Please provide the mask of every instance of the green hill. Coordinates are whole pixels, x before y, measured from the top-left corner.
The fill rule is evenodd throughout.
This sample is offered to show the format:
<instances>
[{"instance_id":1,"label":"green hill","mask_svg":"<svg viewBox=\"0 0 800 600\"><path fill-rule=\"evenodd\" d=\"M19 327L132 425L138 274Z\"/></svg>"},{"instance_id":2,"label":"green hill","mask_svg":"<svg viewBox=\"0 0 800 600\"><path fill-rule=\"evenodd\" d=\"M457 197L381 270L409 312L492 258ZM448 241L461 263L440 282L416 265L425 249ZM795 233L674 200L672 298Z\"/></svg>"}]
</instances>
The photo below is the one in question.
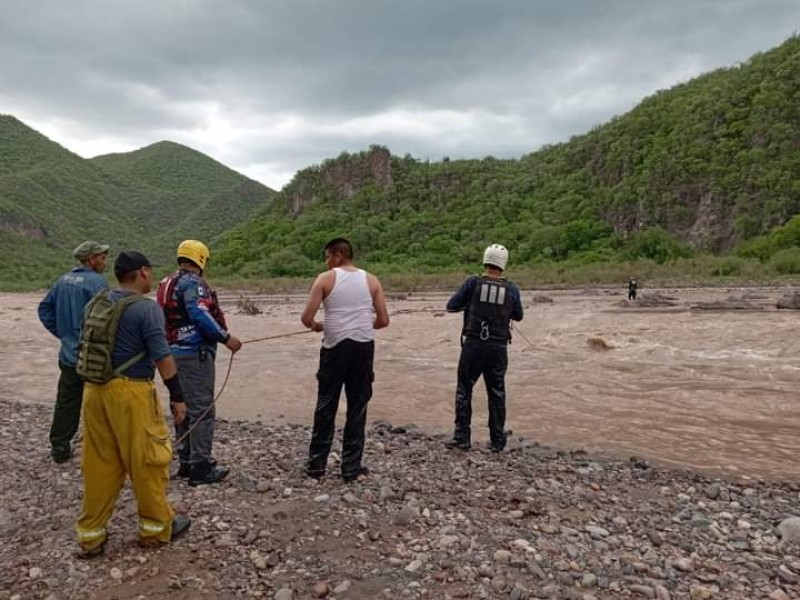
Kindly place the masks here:
<instances>
[{"instance_id":1,"label":"green hill","mask_svg":"<svg viewBox=\"0 0 800 600\"><path fill-rule=\"evenodd\" d=\"M169 269L176 241L192 236L213 242L215 275L248 278L310 275L321 269L321 245L340 234L355 241L361 263L380 273L436 273L473 268L485 243L500 242L510 247L514 268L545 265L561 272L565 267L641 260L663 263L704 253L736 255L713 267L717 273L739 273L742 261L760 261L777 273L800 273L800 82L800 36L734 67L721 69L646 98L632 111L569 141L511 160L498 159L425 161L395 156L379 145L304 169L278 194L187 147L164 141L133 152L82 159L9 116L0 116L0 270L0 287L44 285L70 264L69 250L85 238L97 238L115 246L140 248Z\"/></svg>"},{"instance_id":2,"label":"green hill","mask_svg":"<svg viewBox=\"0 0 800 600\"><path fill-rule=\"evenodd\" d=\"M776 48L735 67L721 69L649 97L630 112L581 136L512 161L495 159L422 162L409 157L398 158L379 146L300 171L273 201L245 225L226 234L216 265L230 274L244 276L309 275L320 268L320 247L329 238L345 234L357 245L361 262L382 273L452 270L474 265L482 246L492 241L509 245L515 266L565 260L575 263L645 259L661 262L699 252L725 253L767 236L800 212L800 37L794 36ZM779 248L760 241L762 247Z\"/></svg>"},{"instance_id":3,"label":"green hill","mask_svg":"<svg viewBox=\"0 0 800 600\"><path fill-rule=\"evenodd\" d=\"M130 153L102 155L90 161L110 176L123 183L137 201L126 207L133 219L145 226L151 238L148 243L158 257L174 250L175 240L190 237L211 241L222 232L241 224L259 208L267 204L275 192L195 150L173 142L162 141Z\"/></svg>"},{"instance_id":4,"label":"green hill","mask_svg":"<svg viewBox=\"0 0 800 600\"><path fill-rule=\"evenodd\" d=\"M0 114L0 246L5 254L0 266L0 287L47 285L59 272L71 266L70 250L84 239L93 238L109 243L115 251L124 248L138 248L149 254L153 260L166 265L172 265L172 253L178 241L186 237L196 237L211 241L223 231L241 223L257 209L269 202L274 192L200 153L177 144L164 141L131 153L109 155L87 160L72 153L10 116Z\"/></svg>"},{"instance_id":5,"label":"green hill","mask_svg":"<svg viewBox=\"0 0 800 600\"><path fill-rule=\"evenodd\" d=\"M105 155L93 158L91 162L101 170L133 189L140 195L137 203L130 207L136 219L145 219L149 226L164 220L178 221L213 197L236 188L244 179L240 174L198 152L179 144L163 141L129 153Z\"/></svg>"}]
</instances>

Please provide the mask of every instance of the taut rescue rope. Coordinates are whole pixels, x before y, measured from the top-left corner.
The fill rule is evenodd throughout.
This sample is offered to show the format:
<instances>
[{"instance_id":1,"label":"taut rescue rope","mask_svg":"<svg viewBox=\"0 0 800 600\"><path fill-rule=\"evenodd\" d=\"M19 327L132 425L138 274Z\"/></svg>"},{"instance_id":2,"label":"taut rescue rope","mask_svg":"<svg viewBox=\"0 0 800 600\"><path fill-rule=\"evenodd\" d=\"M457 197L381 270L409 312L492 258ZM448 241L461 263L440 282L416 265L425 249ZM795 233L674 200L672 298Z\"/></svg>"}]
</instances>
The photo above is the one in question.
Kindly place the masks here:
<instances>
[{"instance_id":1,"label":"taut rescue rope","mask_svg":"<svg viewBox=\"0 0 800 600\"><path fill-rule=\"evenodd\" d=\"M225 377L219 390L216 394L212 402L188 430L175 441L174 445L176 446L186 439L199 423L203 420L210 410L214 407L224 391L228 382L231 372L235 354L231 353ZM299 335L312 332L309 328L305 330L269 336L243 341L242 345L263 341L278 339Z\"/></svg>"}]
</instances>

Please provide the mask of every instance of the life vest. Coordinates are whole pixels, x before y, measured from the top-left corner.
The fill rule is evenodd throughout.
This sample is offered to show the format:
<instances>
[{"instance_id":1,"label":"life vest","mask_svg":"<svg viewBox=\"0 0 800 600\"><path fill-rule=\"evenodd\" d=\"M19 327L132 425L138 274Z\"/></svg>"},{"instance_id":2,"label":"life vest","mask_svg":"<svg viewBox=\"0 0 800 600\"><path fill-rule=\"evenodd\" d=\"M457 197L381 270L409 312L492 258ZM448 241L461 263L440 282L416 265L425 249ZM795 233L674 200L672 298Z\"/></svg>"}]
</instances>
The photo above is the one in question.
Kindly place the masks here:
<instances>
[{"instance_id":1,"label":"life vest","mask_svg":"<svg viewBox=\"0 0 800 600\"><path fill-rule=\"evenodd\" d=\"M84 314L83 322L78 344L78 358L75 370L83 379L95 383L104 383L119 375L147 355L146 351L140 352L115 369L112 363L112 355L114 348L120 319L125 310L131 305L146 298L138 294L127 295L113 302L108 299L108 290L103 290L94 296L87 305Z\"/></svg>"},{"instance_id":2,"label":"life vest","mask_svg":"<svg viewBox=\"0 0 800 600\"><path fill-rule=\"evenodd\" d=\"M509 291L509 283L504 279L493 279L486 277L481 277L477 281L466 316L463 335L468 338L478 339L485 342L506 343L510 340L510 317L513 307L513 298Z\"/></svg>"},{"instance_id":3,"label":"life vest","mask_svg":"<svg viewBox=\"0 0 800 600\"><path fill-rule=\"evenodd\" d=\"M160 281L157 293L157 301L164 311L167 342L171 345L179 340L179 330L192 324L185 306L176 293L176 287L183 276L188 275L188 271L180 270L170 275L165 277ZM201 283L208 292L209 299L205 305L212 317L222 328L227 330L226 320L220 306L216 292L210 289L201 278Z\"/></svg>"},{"instance_id":4,"label":"life vest","mask_svg":"<svg viewBox=\"0 0 800 600\"><path fill-rule=\"evenodd\" d=\"M176 284L184 271L179 271L171 275L164 277L159 283L157 294L157 303L162 307L165 318L165 326L167 342L171 344L177 341L179 329L188 325L189 321L187 312L184 306L178 302L176 295L174 292Z\"/></svg>"}]
</instances>

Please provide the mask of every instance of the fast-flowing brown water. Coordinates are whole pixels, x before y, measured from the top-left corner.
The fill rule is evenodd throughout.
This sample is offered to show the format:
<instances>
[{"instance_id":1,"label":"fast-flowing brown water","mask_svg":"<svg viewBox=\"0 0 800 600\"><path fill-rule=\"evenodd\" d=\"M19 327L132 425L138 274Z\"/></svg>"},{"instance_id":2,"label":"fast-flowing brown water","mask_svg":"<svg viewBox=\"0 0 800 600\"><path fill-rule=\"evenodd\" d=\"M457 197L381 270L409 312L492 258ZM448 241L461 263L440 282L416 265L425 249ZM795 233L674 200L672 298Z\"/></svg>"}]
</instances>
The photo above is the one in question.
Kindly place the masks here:
<instances>
[{"instance_id":1,"label":"fast-flowing brown water","mask_svg":"<svg viewBox=\"0 0 800 600\"><path fill-rule=\"evenodd\" d=\"M685 290L666 292L677 298L678 307L667 309L633 309L617 306L622 296L603 292L552 292L553 303L533 303L531 291L523 293L527 314L511 347L508 377L508 426L516 434L565 448L580 447L620 456L637 455L676 465L758 477L797 478L800 474L800 405L797 398L800 369L796 331L797 311L775 311L774 304L785 289L748 290L763 311L691 311L692 303L728 297L730 290ZM415 423L430 431L448 433L451 427L461 317L442 312L447 295L410 295L409 299L391 301L392 327L377 333L375 393L370 408L370 420L384 419L396 423ZM246 345L235 358L229 385L219 402L220 417L310 423L314 407L319 334L309 334ZM1 294L0 319L5 343L0 349L3 371L0 397L31 402L52 403L57 375L57 341L44 331L36 317L37 294ZM299 296L255 297L264 314L253 316L237 314L233 294L224 301L233 332L244 340L302 330L298 317L305 299ZM481 382L475 389L473 427L476 442L487 439L485 391ZM218 385L224 376L229 354L222 348L218 362Z\"/></svg>"}]
</instances>

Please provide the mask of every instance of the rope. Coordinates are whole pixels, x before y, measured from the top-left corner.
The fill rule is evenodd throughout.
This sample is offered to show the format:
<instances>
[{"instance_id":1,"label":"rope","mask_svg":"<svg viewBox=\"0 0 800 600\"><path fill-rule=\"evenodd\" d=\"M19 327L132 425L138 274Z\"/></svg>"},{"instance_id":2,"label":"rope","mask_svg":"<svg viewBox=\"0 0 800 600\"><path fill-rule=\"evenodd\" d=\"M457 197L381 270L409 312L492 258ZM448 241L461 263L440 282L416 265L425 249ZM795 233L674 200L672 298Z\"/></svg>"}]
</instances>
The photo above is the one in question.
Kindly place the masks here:
<instances>
[{"instance_id":1,"label":"rope","mask_svg":"<svg viewBox=\"0 0 800 600\"><path fill-rule=\"evenodd\" d=\"M423 312L438 313L443 313L448 312L444 309L437 308L431 307L425 307L421 308L415 308L399 309L393 312L389 313L391 317L403 314L419 313Z\"/></svg>"},{"instance_id":2,"label":"rope","mask_svg":"<svg viewBox=\"0 0 800 600\"><path fill-rule=\"evenodd\" d=\"M248 340L242 342L243 345L251 343L269 340L282 338L304 334L312 332L309 328L305 330L292 332L289 333L270 336Z\"/></svg>"},{"instance_id":3,"label":"rope","mask_svg":"<svg viewBox=\"0 0 800 600\"><path fill-rule=\"evenodd\" d=\"M528 347L532 347L533 343L526 337L517 324L513 323L511 323L511 328L512 328L514 332L518 333L522 338L528 345Z\"/></svg>"},{"instance_id":4,"label":"rope","mask_svg":"<svg viewBox=\"0 0 800 600\"><path fill-rule=\"evenodd\" d=\"M221 386L212 401L212 402L188 430L176 440L174 445L177 446L190 435L193 430L202 422L205 417L216 404L226 387L230 377L235 354L231 353L230 358L225 377ZM288 333L269 336L243 341L242 345L263 341L283 338L312 332L312 330L308 330L297 331Z\"/></svg>"}]
</instances>

